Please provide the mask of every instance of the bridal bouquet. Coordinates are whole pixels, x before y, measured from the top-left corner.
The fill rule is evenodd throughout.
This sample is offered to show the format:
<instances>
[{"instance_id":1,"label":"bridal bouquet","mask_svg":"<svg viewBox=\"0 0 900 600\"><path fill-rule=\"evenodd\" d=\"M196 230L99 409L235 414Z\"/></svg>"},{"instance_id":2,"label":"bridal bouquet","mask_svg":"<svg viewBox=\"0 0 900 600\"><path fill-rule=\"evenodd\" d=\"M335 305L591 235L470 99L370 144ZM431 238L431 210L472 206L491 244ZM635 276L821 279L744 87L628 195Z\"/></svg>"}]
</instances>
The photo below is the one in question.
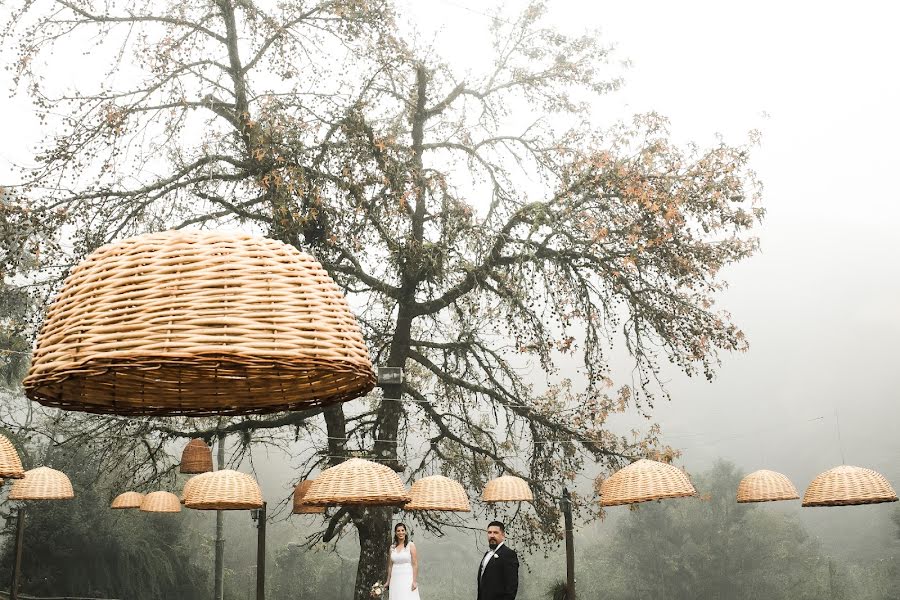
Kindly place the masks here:
<instances>
[{"instance_id":1,"label":"bridal bouquet","mask_svg":"<svg viewBox=\"0 0 900 600\"><path fill-rule=\"evenodd\" d=\"M385 587L381 582L376 582L372 587L370 591L370 598L377 599L382 597Z\"/></svg>"}]
</instances>

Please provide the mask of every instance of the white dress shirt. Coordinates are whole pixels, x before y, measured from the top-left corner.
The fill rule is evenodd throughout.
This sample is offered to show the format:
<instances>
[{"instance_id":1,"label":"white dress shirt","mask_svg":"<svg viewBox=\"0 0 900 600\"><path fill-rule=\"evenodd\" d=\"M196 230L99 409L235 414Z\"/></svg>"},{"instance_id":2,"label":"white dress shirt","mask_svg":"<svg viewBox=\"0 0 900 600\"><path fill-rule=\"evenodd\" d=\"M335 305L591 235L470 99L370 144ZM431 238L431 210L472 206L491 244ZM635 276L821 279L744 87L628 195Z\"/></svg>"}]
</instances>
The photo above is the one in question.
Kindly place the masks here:
<instances>
[{"instance_id":1,"label":"white dress shirt","mask_svg":"<svg viewBox=\"0 0 900 600\"><path fill-rule=\"evenodd\" d=\"M483 574L485 569L489 562L496 554L498 549L505 543L505 539L504 542L500 542L492 551L490 550L486 553L483 559L479 575L479 580Z\"/></svg>"}]
</instances>

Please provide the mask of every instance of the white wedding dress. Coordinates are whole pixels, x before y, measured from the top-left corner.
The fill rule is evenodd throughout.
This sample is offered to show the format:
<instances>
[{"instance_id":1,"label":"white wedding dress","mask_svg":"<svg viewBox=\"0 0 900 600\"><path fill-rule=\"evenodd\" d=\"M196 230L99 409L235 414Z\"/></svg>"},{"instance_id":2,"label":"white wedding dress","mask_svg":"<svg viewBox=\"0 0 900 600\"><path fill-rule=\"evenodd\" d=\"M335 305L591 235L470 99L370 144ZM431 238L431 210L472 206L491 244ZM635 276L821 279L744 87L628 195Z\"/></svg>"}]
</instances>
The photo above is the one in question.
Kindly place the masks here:
<instances>
[{"instance_id":1,"label":"white wedding dress","mask_svg":"<svg viewBox=\"0 0 900 600\"><path fill-rule=\"evenodd\" d=\"M392 566L390 583L389 588L389 600L420 600L418 586L416 590L411 590L413 578L412 556L408 544L401 551L391 547L390 555Z\"/></svg>"}]
</instances>

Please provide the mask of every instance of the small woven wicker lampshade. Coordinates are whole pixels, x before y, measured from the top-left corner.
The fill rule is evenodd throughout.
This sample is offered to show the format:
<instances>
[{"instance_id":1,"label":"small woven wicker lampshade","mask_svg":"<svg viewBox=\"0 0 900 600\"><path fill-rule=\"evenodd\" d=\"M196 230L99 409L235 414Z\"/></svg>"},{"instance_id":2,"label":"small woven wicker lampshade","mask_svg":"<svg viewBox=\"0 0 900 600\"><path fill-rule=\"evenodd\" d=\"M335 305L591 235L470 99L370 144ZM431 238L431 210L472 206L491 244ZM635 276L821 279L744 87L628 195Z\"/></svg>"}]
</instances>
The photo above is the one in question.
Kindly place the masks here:
<instances>
[{"instance_id":1,"label":"small woven wicker lampshade","mask_svg":"<svg viewBox=\"0 0 900 600\"><path fill-rule=\"evenodd\" d=\"M831 469L817 476L808 487L803 497L802 507L822 506L837 506L871 504L898 501L898 497L886 478L879 473L869 469L843 465Z\"/></svg>"},{"instance_id":2,"label":"small woven wicker lampshade","mask_svg":"<svg viewBox=\"0 0 900 600\"><path fill-rule=\"evenodd\" d=\"M15 447L7 437L0 434L0 478L19 479L23 478L25 474L19 455Z\"/></svg>"},{"instance_id":3,"label":"small woven wicker lampshade","mask_svg":"<svg viewBox=\"0 0 900 600\"><path fill-rule=\"evenodd\" d=\"M746 503L791 500L799 499L799 495L795 487L786 476L780 473L768 470L758 470L744 477L739 484L737 491L737 503Z\"/></svg>"},{"instance_id":4,"label":"small woven wicker lampshade","mask_svg":"<svg viewBox=\"0 0 900 600\"><path fill-rule=\"evenodd\" d=\"M319 406L356 398L374 388L375 377L361 331L340 289L315 259L282 242L240 234L188 231L170 231L136 237L101 247L74 268L46 316L24 387L29 398L49 406L99 413L145 415L191 415L263 413Z\"/></svg>"},{"instance_id":5,"label":"small woven wicker lampshade","mask_svg":"<svg viewBox=\"0 0 900 600\"><path fill-rule=\"evenodd\" d=\"M187 508L202 510L244 510L260 508L263 503L261 491L255 479L250 475L232 470L220 470L194 476L185 487L184 496L184 503Z\"/></svg>"},{"instance_id":6,"label":"small woven wicker lampshade","mask_svg":"<svg viewBox=\"0 0 900 600\"><path fill-rule=\"evenodd\" d=\"M305 480L298 483L295 487L293 495L293 505L292 514L324 514L326 510L325 506L313 506L305 503L304 498L312 484L313 480Z\"/></svg>"},{"instance_id":7,"label":"small woven wicker lampshade","mask_svg":"<svg viewBox=\"0 0 900 600\"><path fill-rule=\"evenodd\" d=\"M14 481L9 494L9 500L45 500L68 499L74 498L74 492L70 480L63 472L47 467L38 467L25 472L24 478Z\"/></svg>"},{"instance_id":8,"label":"small woven wicker lampshade","mask_svg":"<svg viewBox=\"0 0 900 600\"><path fill-rule=\"evenodd\" d=\"M140 506L140 511L147 512L173 513L181 511L181 505L177 496L171 492L163 491L150 492L145 496Z\"/></svg>"},{"instance_id":9,"label":"small woven wicker lampshade","mask_svg":"<svg viewBox=\"0 0 900 600\"><path fill-rule=\"evenodd\" d=\"M687 475L680 469L670 464L645 459L641 459L614 473L600 484L601 506L610 506L643 502L653 500L694 496L696 492Z\"/></svg>"},{"instance_id":10,"label":"small woven wicker lampshade","mask_svg":"<svg viewBox=\"0 0 900 600\"><path fill-rule=\"evenodd\" d=\"M140 508L144 498L144 494L132 491L128 491L119 495L112 501L111 506L112 509L129 509Z\"/></svg>"},{"instance_id":11,"label":"small woven wicker lampshade","mask_svg":"<svg viewBox=\"0 0 900 600\"><path fill-rule=\"evenodd\" d=\"M404 510L409 511L429 510L442 511L471 512L471 508L465 490L461 484L444 476L436 475L422 478L414 482L410 490L411 501L404 506Z\"/></svg>"},{"instance_id":12,"label":"small woven wicker lampshade","mask_svg":"<svg viewBox=\"0 0 900 600\"><path fill-rule=\"evenodd\" d=\"M303 498L306 504L322 506L331 505L403 505L411 500L399 475L387 466L363 459L353 458L323 471L313 482Z\"/></svg>"},{"instance_id":13,"label":"small woven wicker lampshade","mask_svg":"<svg viewBox=\"0 0 900 600\"><path fill-rule=\"evenodd\" d=\"M481 500L486 503L524 501L533 501L533 494L525 481L518 477L506 475L498 477L487 482L481 496Z\"/></svg>"},{"instance_id":14,"label":"small woven wicker lampshade","mask_svg":"<svg viewBox=\"0 0 900 600\"><path fill-rule=\"evenodd\" d=\"M208 472L213 470L212 457L212 453L210 447L201 439L192 439L185 447L183 451L179 469L181 473L190 474L195 474Z\"/></svg>"}]
</instances>

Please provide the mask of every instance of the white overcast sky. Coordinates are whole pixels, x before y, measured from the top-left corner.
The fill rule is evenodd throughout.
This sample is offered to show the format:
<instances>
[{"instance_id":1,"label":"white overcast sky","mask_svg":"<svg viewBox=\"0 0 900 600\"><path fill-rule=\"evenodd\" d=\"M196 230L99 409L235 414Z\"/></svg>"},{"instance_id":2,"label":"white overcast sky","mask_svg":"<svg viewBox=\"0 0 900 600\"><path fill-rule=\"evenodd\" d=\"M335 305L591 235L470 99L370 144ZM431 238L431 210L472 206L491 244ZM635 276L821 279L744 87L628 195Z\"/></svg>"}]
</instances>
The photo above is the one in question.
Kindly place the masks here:
<instances>
[{"instance_id":1,"label":"white overcast sky","mask_svg":"<svg viewBox=\"0 0 900 600\"><path fill-rule=\"evenodd\" d=\"M769 468L786 472L801 488L817 473L842 462L834 412L839 411L845 462L880 470L900 490L900 381L900 235L900 193L897 188L900 92L900 5L893 2L852 2L592 1L551 0L550 20L570 32L599 28L605 40L616 45L616 58L629 61L624 88L596 107L598 123L653 109L669 117L677 139L711 143L717 132L740 144L752 128L763 133L752 162L765 186L767 217L759 230L763 252L727 273L732 285L722 302L750 337L750 353L727 358L718 378L712 383L674 378L670 385L674 401L657 407L656 415L672 443L685 448L684 464L698 471L720 456L734 460L744 469ZM472 0L400 0L401 12L453 63L474 69L485 56L488 4ZM4 93L4 140L0 148L0 172L4 176L10 160L22 160L38 133L28 104L22 99L7 100ZM9 89L7 75L0 72L0 89ZM509 15L523 3L507 2Z\"/></svg>"}]
</instances>

